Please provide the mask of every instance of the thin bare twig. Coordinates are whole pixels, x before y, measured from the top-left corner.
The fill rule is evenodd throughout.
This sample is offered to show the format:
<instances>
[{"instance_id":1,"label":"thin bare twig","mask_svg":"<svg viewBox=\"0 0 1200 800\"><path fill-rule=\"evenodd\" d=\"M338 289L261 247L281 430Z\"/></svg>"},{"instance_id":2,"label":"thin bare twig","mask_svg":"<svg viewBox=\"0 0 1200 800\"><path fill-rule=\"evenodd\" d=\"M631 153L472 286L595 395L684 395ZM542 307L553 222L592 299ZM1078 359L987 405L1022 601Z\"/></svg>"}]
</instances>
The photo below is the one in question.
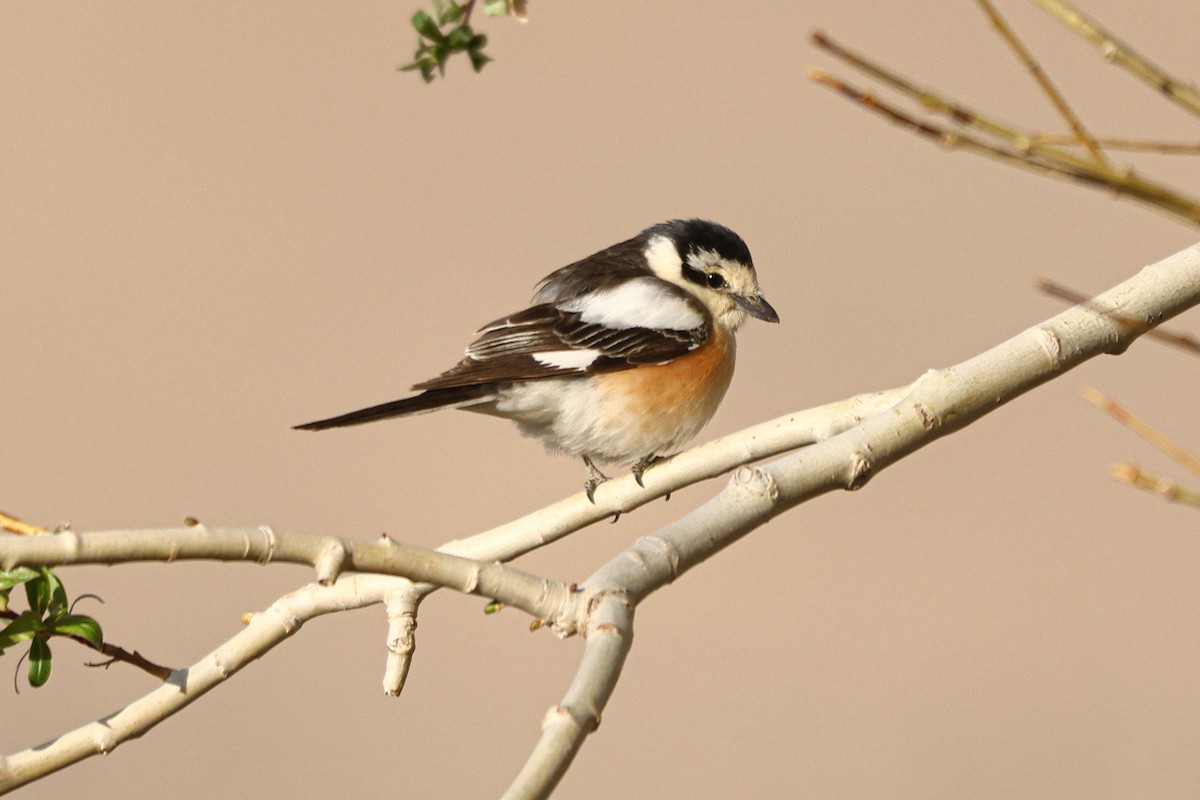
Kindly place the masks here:
<instances>
[{"instance_id":1,"label":"thin bare twig","mask_svg":"<svg viewBox=\"0 0 1200 800\"><path fill-rule=\"evenodd\" d=\"M1159 450L1193 473L1200 476L1200 460L1187 449L1174 441L1126 408L1114 399L1091 387L1086 387L1082 392L1084 398L1106 412L1116 420Z\"/></svg>"},{"instance_id":2,"label":"thin bare twig","mask_svg":"<svg viewBox=\"0 0 1200 800\"><path fill-rule=\"evenodd\" d=\"M0 511L0 530L6 531L18 535L40 535L48 532L46 528L27 523L20 519Z\"/></svg>"},{"instance_id":3,"label":"thin bare twig","mask_svg":"<svg viewBox=\"0 0 1200 800\"><path fill-rule=\"evenodd\" d=\"M1108 171L1111 167L1096 142L1037 61L989 0L977 0L978 4L999 34L1030 73L1078 140L1089 152L1098 168Z\"/></svg>"},{"instance_id":4,"label":"thin bare twig","mask_svg":"<svg viewBox=\"0 0 1200 800\"><path fill-rule=\"evenodd\" d=\"M812 79L891 121L949 149L960 149L995 158L1010 164L1051 176L1068 179L1092 186L1104 188L1139 201L1185 220L1194 226L1200 227L1200 202L1161 185L1140 178L1131 172L1098 171L1093 165L1076 158L1049 158L1043 151L1030 149L1019 151L996 145L962 131L952 130L928 121L918 119L900 108L881 100L872 93L855 87L822 70L813 68L808 72Z\"/></svg>"},{"instance_id":5,"label":"thin bare twig","mask_svg":"<svg viewBox=\"0 0 1200 800\"><path fill-rule=\"evenodd\" d=\"M1200 117L1200 90L1194 85L1182 82L1170 76L1163 70L1150 62L1096 21L1062 0L1031 0L1047 13L1098 48L1105 59L1125 69L1141 80L1151 85L1172 101L1194 114Z\"/></svg>"},{"instance_id":6,"label":"thin bare twig","mask_svg":"<svg viewBox=\"0 0 1200 800\"><path fill-rule=\"evenodd\" d=\"M1158 495L1164 499L1173 502L1177 502L1200 508L1200 493L1182 486L1176 482L1158 477L1143 471L1135 465L1128 463L1119 463L1112 466L1110 474L1114 479L1132 486Z\"/></svg>"},{"instance_id":7,"label":"thin bare twig","mask_svg":"<svg viewBox=\"0 0 1200 800\"><path fill-rule=\"evenodd\" d=\"M148 660L136 650L131 652L111 643L105 642L98 651L107 656L107 660L98 662L84 662L87 667L107 668L117 662L126 663L139 668L165 682L171 675L173 670L168 667L162 666ZM90 643L85 640L75 637L70 637L90 647Z\"/></svg>"},{"instance_id":8,"label":"thin bare twig","mask_svg":"<svg viewBox=\"0 0 1200 800\"><path fill-rule=\"evenodd\" d=\"M947 117L957 124L972 128L1008 142L1015 151L1037 150L1082 167L1091 163L1069 151L1036 141L1016 126L980 112L930 87L918 85L894 70L840 44L821 31L814 31L810 36L815 45L857 70L877 79L918 103L926 110ZM1071 143L1078 144L1077 140L1071 139Z\"/></svg>"},{"instance_id":9,"label":"thin bare twig","mask_svg":"<svg viewBox=\"0 0 1200 800\"><path fill-rule=\"evenodd\" d=\"M1142 178L1129 169L1113 169L1103 159L1085 158L1070 148L1081 143L1098 155L1099 140L1088 134L1053 87L1048 89L1076 133L1074 140L1059 146L1061 139L1052 140L983 114L928 88L921 87L890 69L836 43L823 32L816 31L811 35L814 44L854 68L882 81L895 90L919 103L925 110L945 116L958 125L969 127L1002 142L998 144L961 131L922 120L866 91L855 88L842 79L819 69L810 70L810 76L819 83L911 130L948 148L962 149L1001 160L1012 165L1106 189L1144 203L1200 227L1200 201L1158 182ZM1012 37L1015 46L1029 64L1033 57ZM1000 30L1012 33L1001 19Z\"/></svg>"},{"instance_id":10,"label":"thin bare twig","mask_svg":"<svg viewBox=\"0 0 1200 800\"><path fill-rule=\"evenodd\" d=\"M1144 139L1113 137L1100 137L1095 141L1103 148L1116 151L1152 153L1164 155L1200 155L1200 142L1164 142ZM1030 138L1031 144L1078 146L1078 141L1075 136L1067 134L1055 134L1031 133Z\"/></svg>"}]
</instances>

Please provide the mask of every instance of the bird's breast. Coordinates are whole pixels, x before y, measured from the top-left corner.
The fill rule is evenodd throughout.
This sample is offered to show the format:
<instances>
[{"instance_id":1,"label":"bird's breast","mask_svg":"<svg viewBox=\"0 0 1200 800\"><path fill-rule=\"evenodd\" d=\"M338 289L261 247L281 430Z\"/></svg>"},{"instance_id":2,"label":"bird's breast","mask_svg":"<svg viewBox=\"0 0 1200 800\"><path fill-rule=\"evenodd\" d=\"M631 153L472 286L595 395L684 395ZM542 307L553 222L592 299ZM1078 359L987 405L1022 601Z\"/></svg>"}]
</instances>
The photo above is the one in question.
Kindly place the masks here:
<instances>
[{"instance_id":1,"label":"bird's breast","mask_svg":"<svg viewBox=\"0 0 1200 800\"><path fill-rule=\"evenodd\" d=\"M721 325L715 325L713 334L700 348L663 364L644 365L631 369L594 376L596 425L592 436L609 452L597 454L610 460L623 461L674 451L696 435L713 416L730 385L735 363L735 340Z\"/></svg>"}]
</instances>

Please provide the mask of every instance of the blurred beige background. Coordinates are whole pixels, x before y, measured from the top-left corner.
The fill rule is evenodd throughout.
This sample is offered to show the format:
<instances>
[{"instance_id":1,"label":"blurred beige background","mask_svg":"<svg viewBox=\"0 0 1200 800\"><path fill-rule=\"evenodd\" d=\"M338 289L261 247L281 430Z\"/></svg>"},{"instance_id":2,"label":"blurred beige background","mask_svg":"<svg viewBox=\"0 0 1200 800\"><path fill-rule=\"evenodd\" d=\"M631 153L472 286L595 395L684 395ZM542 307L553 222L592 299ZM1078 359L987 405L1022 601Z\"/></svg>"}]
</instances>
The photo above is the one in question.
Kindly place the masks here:
<instances>
[{"instance_id":1,"label":"blurred beige background","mask_svg":"<svg viewBox=\"0 0 1200 800\"><path fill-rule=\"evenodd\" d=\"M393 398L454 362L477 325L522 306L544 273L668 217L697 215L724 221L746 237L783 324L745 329L733 389L705 437L862 391L890 387L970 356L1059 310L1030 287L1038 274L1096 291L1200 238L1196 232L1127 202L929 146L808 83L805 69L832 63L806 43L814 27L1003 117L1057 129L1054 116L970 2L785 2L533 3L529 25L479 18L497 61L476 77L462 60L432 87L394 70L413 50L409 2L341 4L198 2L3 5L0 9L0 370L0 508L44 524L69 521L79 530L175 525L190 514L216 525L256 525L435 544L489 527L577 491L584 474L496 420L450 413L314 435L289 425ZM1078 399L1087 383L1115 395L1196 447L1197 362L1145 341L1119 359L1101 359L885 472L860 493L828 495L778 520L644 604L624 677L601 725L559 790L569 798L1193 797L1200 793L1200 517L1110 482L1106 466L1123 457L1174 475L1163 459ZM520 613L484 617L480 600L443 593L424 605L416 664L402 700L381 696L385 622L380 608L322 619L149 736L23 790L26 797L161 795L491 797L508 785L573 673L581 643L528 634ZM175 667L191 663L237 630L241 614L310 579L299 567L181 564L63 571L69 592L98 592L107 638ZM1104 133L1196 139L1196 125L1025 3L1003 4L1087 121ZM0 691L0 753L22 749L118 708L154 685L134 669L85 670L83 649L62 643L48 688ZM1191 2L1088 1L1085 7L1179 75L1199 76ZM717 491L711 482L522 560L525 569L579 581L626 544ZM1136 163L1200 188L1197 163L1158 157Z\"/></svg>"}]
</instances>

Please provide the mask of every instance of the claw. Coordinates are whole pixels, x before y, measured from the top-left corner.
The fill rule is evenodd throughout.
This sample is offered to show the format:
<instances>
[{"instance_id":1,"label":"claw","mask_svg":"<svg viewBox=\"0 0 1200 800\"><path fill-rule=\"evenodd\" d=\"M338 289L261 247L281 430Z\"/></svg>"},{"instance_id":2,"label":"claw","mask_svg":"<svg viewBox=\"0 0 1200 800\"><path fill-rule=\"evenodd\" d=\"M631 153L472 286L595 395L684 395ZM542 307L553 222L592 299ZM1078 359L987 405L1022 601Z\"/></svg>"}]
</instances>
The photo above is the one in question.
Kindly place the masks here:
<instances>
[{"instance_id":1,"label":"claw","mask_svg":"<svg viewBox=\"0 0 1200 800\"><path fill-rule=\"evenodd\" d=\"M597 468L588 456L584 455L582 458L589 472L590 477L585 481L584 486L585 493L590 502L594 505L595 501L594 495L597 486L610 479Z\"/></svg>"},{"instance_id":2,"label":"claw","mask_svg":"<svg viewBox=\"0 0 1200 800\"><path fill-rule=\"evenodd\" d=\"M645 488L643 480L643 474L650 466L666 459L653 453L640 459L632 465L631 470L636 482L640 487Z\"/></svg>"}]
</instances>

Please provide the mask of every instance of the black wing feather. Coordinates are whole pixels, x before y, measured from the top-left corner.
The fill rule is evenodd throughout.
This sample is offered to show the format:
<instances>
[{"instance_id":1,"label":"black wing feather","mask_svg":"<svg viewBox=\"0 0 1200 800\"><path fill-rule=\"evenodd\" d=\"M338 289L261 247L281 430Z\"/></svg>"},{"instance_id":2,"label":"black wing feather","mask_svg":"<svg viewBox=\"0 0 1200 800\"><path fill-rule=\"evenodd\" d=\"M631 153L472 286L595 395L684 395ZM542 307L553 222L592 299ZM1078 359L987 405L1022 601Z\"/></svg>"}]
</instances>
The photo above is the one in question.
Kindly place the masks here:
<instances>
[{"instance_id":1,"label":"black wing feather","mask_svg":"<svg viewBox=\"0 0 1200 800\"><path fill-rule=\"evenodd\" d=\"M467 348L467 356L457 365L436 378L414 385L415 391L525 380L533 380L618 370L642 364L662 363L675 359L700 346L708 338L710 327L708 323L687 331L640 328L615 329L582 321L580 313L561 309L549 304L542 304L494 322L483 328L478 339ZM598 357L584 369L552 366L536 359L536 355L552 352L589 349L600 351Z\"/></svg>"}]
</instances>

